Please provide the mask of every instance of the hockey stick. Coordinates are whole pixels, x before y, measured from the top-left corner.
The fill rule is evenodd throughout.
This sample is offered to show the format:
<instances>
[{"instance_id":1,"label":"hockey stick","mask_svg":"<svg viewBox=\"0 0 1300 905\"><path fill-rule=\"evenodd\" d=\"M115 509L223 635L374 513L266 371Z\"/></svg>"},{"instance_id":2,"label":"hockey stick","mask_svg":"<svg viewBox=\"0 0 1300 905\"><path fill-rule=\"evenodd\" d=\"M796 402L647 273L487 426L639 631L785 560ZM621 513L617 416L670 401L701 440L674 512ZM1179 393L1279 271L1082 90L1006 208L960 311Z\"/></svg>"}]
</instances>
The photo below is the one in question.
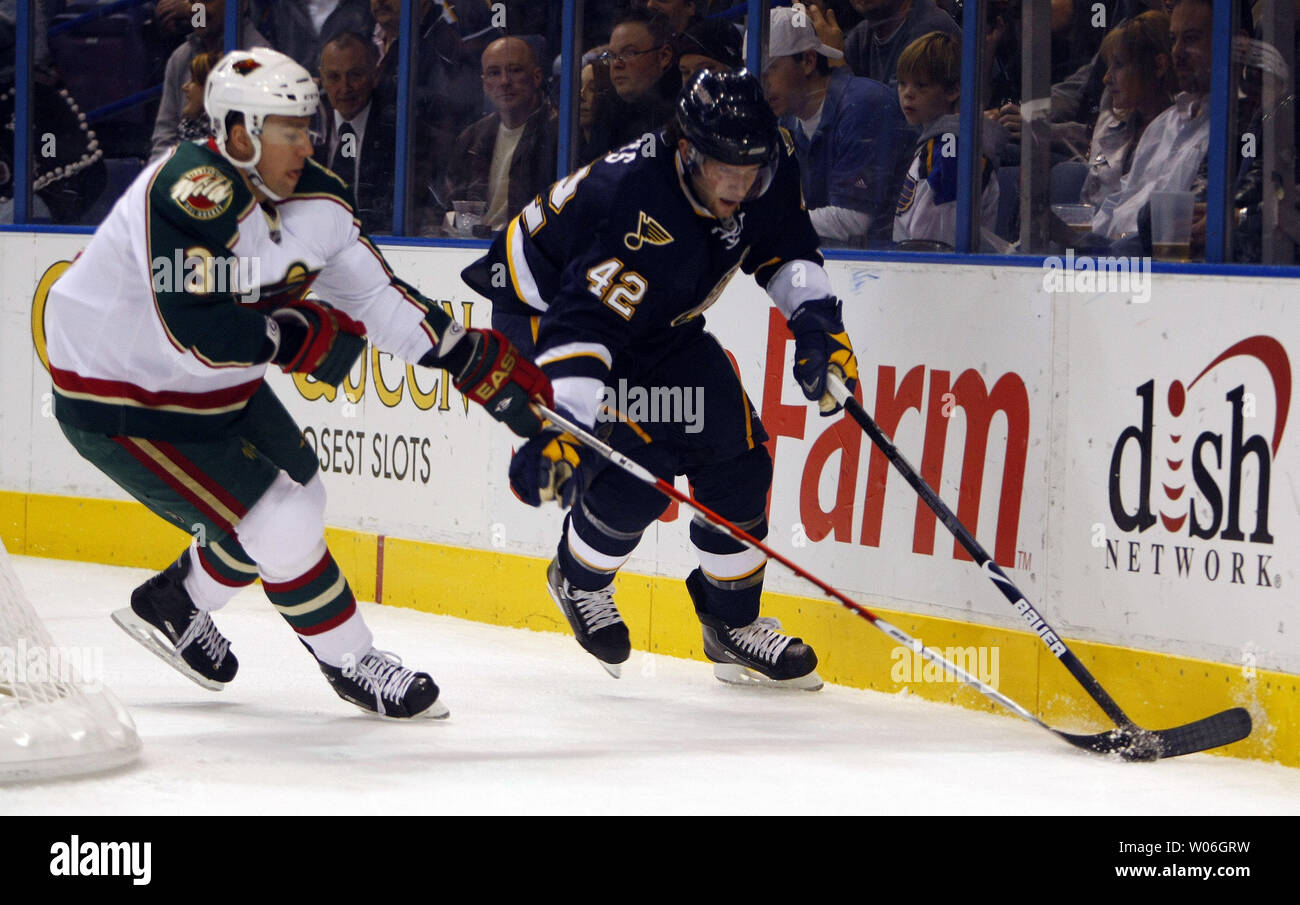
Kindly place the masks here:
<instances>
[{"instance_id":1,"label":"hockey stick","mask_svg":"<svg viewBox=\"0 0 1300 905\"><path fill-rule=\"evenodd\" d=\"M1189 741L1181 742L1180 749L1167 754L1165 742L1131 724L1094 735L1077 735L1053 728L1019 704L948 660L936 649L929 647L871 612L729 521L693 499L625 455L615 450L576 424L543 405L537 403L536 408L544 417L579 440L586 447L639 480L651 485L667 496L693 509L734 538L774 559L868 622L891 638L947 670L987 697L1019 716L1051 732L1075 747L1099 754L1116 754L1127 760L1152 760L1224 744L1237 739L1215 740L1223 733L1216 731L1208 736L1202 723L1194 723L1168 733L1181 732ZM1209 743L1189 740L1206 735Z\"/></svg>"},{"instance_id":2,"label":"hockey stick","mask_svg":"<svg viewBox=\"0 0 1300 905\"><path fill-rule=\"evenodd\" d=\"M833 375L828 378L828 389L951 533L1046 645L1107 715L1119 728L1114 731L1128 740L1128 753L1120 752L1128 759L1151 759L1177 756L1233 743L1248 736L1252 728L1251 715L1243 708L1232 708L1188 724L1163 730L1146 730L1134 723L1082 663L972 535L910 464L839 379Z\"/></svg>"}]
</instances>

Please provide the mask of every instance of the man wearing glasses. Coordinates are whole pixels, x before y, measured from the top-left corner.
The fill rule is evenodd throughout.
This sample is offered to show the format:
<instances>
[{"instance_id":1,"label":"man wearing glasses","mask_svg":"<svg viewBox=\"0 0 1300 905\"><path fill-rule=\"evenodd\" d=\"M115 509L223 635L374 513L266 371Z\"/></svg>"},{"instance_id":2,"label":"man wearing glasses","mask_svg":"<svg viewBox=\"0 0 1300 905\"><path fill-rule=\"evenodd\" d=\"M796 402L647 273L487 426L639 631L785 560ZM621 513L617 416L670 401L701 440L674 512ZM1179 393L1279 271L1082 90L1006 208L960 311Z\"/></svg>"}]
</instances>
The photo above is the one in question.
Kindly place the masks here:
<instances>
[{"instance_id":1,"label":"man wearing glasses","mask_svg":"<svg viewBox=\"0 0 1300 905\"><path fill-rule=\"evenodd\" d=\"M598 57L598 64L607 65L614 91L597 106L590 141L579 156L586 162L631 142L638 141L657 132L671 116L673 102L680 87L680 77L674 64L671 27L666 17L650 9L634 8L616 24L611 34L609 49Z\"/></svg>"}]
</instances>

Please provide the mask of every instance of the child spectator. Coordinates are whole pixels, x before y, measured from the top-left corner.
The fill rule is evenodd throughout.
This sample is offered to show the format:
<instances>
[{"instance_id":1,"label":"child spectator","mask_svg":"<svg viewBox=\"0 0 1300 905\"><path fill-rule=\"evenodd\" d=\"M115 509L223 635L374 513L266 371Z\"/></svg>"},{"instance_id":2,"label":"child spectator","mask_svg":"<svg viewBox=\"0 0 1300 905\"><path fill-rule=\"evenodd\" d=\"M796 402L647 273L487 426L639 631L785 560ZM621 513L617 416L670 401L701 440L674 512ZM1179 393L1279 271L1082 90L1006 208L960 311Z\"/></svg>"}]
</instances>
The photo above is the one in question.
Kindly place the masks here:
<instances>
[{"instance_id":1,"label":"child spectator","mask_svg":"<svg viewBox=\"0 0 1300 905\"><path fill-rule=\"evenodd\" d=\"M894 222L893 240L899 243L922 241L954 247L956 234L958 170L957 139L959 120L956 114L960 96L960 48L956 39L944 32L934 30L909 44L900 55L898 66L898 93L903 113L908 123L923 130L899 197ZM981 218L984 250L1006 251L1006 246L994 237L999 191L995 161L998 155L990 145L1005 137L994 123L985 123L982 131L986 137L981 166Z\"/></svg>"}]
</instances>

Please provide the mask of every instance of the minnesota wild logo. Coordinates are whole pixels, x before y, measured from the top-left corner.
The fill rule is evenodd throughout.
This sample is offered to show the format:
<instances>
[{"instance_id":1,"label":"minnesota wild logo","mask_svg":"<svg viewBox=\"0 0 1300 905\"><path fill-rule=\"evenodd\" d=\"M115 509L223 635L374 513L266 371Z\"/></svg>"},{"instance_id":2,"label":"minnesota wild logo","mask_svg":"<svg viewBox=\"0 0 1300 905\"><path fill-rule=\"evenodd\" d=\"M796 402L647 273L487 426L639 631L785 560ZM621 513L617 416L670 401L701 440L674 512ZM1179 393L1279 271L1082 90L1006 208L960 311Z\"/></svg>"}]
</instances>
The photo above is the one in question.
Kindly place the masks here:
<instances>
[{"instance_id":1,"label":"minnesota wild logo","mask_svg":"<svg viewBox=\"0 0 1300 905\"><path fill-rule=\"evenodd\" d=\"M638 250L645 244L660 246L668 245L674 241L674 237L655 220L641 210L637 230L626 234L624 240L626 247L634 251Z\"/></svg>"},{"instance_id":2,"label":"minnesota wild logo","mask_svg":"<svg viewBox=\"0 0 1300 905\"><path fill-rule=\"evenodd\" d=\"M201 166L188 171L171 187L170 196L189 216L201 220L213 219L221 214L229 207L233 194L233 186L229 178L212 166Z\"/></svg>"}]
</instances>

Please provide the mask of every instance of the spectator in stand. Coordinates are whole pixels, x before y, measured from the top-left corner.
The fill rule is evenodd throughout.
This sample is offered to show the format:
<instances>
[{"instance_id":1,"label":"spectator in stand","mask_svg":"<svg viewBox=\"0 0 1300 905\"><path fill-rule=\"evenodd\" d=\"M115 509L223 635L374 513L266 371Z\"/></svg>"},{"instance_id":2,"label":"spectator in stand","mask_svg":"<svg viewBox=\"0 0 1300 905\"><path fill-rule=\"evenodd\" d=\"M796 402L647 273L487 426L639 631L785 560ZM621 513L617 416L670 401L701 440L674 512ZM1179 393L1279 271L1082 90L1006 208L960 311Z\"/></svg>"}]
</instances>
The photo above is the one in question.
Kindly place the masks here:
<instances>
[{"instance_id":1,"label":"spectator in stand","mask_svg":"<svg viewBox=\"0 0 1300 905\"><path fill-rule=\"evenodd\" d=\"M610 85L610 69L595 62L590 62L582 67L581 81L578 93L577 126L582 132L582 142L579 147L586 147L591 141L591 128L595 123L595 108L601 95L608 94L614 90L614 86Z\"/></svg>"},{"instance_id":2,"label":"spectator in stand","mask_svg":"<svg viewBox=\"0 0 1300 905\"><path fill-rule=\"evenodd\" d=\"M209 73L217 56L206 52L202 52L195 55L191 61L189 78L182 87L185 102L178 129L178 137L180 141L191 141L202 140L212 136L210 121L204 106L204 87Z\"/></svg>"},{"instance_id":3,"label":"spectator in stand","mask_svg":"<svg viewBox=\"0 0 1300 905\"><path fill-rule=\"evenodd\" d=\"M378 52L374 44L357 32L343 32L325 43L318 64L322 88L326 96L321 105L321 130L313 155L352 188L356 213L366 234L389 233L392 227L396 132L395 108L391 98L382 97L376 92Z\"/></svg>"},{"instance_id":4,"label":"spectator in stand","mask_svg":"<svg viewBox=\"0 0 1300 905\"><path fill-rule=\"evenodd\" d=\"M162 34L167 38L176 39L188 33L192 27L192 19L196 11L192 0L157 0L154 9L154 18Z\"/></svg>"},{"instance_id":5,"label":"spectator in stand","mask_svg":"<svg viewBox=\"0 0 1300 905\"><path fill-rule=\"evenodd\" d=\"M448 196L451 202L481 202L486 206L480 223L486 236L501 228L529 202L555 181L558 132L558 115L542 93L543 74L530 45L518 37L504 37L491 43L482 56L482 78L485 92L495 111L466 129L457 140L448 177ZM455 231L455 221L448 225Z\"/></svg>"},{"instance_id":6,"label":"spectator in stand","mask_svg":"<svg viewBox=\"0 0 1300 905\"><path fill-rule=\"evenodd\" d=\"M1109 92L1107 105L1098 118L1089 150L1089 171L1084 183L1080 200L1100 209L1106 199L1118 191L1123 177L1131 169L1134 154L1147 127L1170 106L1179 85L1172 61L1169 17L1162 12L1150 11L1116 26L1103 41L1099 52L1107 65L1104 83Z\"/></svg>"},{"instance_id":7,"label":"spectator in stand","mask_svg":"<svg viewBox=\"0 0 1300 905\"><path fill-rule=\"evenodd\" d=\"M892 236L894 211L916 133L905 121L895 93L879 81L854 76L846 67L830 68L829 61L843 54L821 42L809 18L788 7L770 10L769 41L762 81L768 102L794 140L806 202L815 229L824 240L859 245L867 241L889 242Z\"/></svg>"},{"instance_id":8,"label":"spectator in stand","mask_svg":"<svg viewBox=\"0 0 1300 905\"><path fill-rule=\"evenodd\" d=\"M76 224L104 190L107 179L98 138L52 59L46 39L47 19L43 1L31 4L33 42L31 48L30 108L32 119L29 146L31 201L27 217L40 221ZM0 223L14 222L14 148L16 105L15 79L16 27L17 8L15 0L0 0Z\"/></svg>"},{"instance_id":9,"label":"spectator in stand","mask_svg":"<svg viewBox=\"0 0 1300 905\"><path fill-rule=\"evenodd\" d=\"M424 107L432 101L426 91L434 80L433 71L439 59L434 31L454 31L455 25L444 16L441 6L430 0L417 0L413 12L417 36L417 54L415 62L416 111L423 116L426 112ZM397 73L400 44L400 0L369 0L371 16L375 21L372 38L379 52L378 84L385 94L395 97L397 93Z\"/></svg>"},{"instance_id":10,"label":"spectator in stand","mask_svg":"<svg viewBox=\"0 0 1300 905\"><path fill-rule=\"evenodd\" d=\"M224 25L226 0L206 0L202 4L202 16L195 15L195 28L185 41L173 51L166 65L162 96L151 140L151 156L155 158L167 151L178 142L181 118L185 103L183 86L189 78L191 61L199 52L207 52L214 61L222 54L224 45ZM247 0L242 0L239 46L244 49L261 46L269 46L267 39L253 28L247 17Z\"/></svg>"},{"instance_id":11,"label":"spectator in stand","mask_svg":"<svg viewBox=\"0 0 1300 905\"><path fill-rule=\"evenodd\" d=\"M673 113L674 104L681 84L680 75L674 63L670 26L666 16L650 10L634 8L617 23L612 31L608 50L599 56L600 64L608 67L614 93L597 104L591 138L580 154L581 162L589 162L616 148L658 132Z\"/></svg>"},{"instance_id":12,"label":"spectator in stand","mask_svg":"<svg viewBox=\"0 0 1300 905\"><path fill-rule=\"evenodd\" d=\"M1018 114L1021 88L1021 39L1019 9L1005 0L991 0L986 4L985 47L983 57L985 94L981 101L981 109L992 110L995 119L1000 108L1007 104L1013 104Z\"/></svg>"},{"instance_id":13,"label":"spectator in stand","mask_svg":"<svg viewBox=\"0 0 1300 905\"><path fill-rule=\"evenodd\" d=\"M703 19L696 0L641 0L640 5L662 14L668 19L670 28L673 35L678 35L684 32L688 27Z\"/></svg>"},{"instance_id":14,"label":"spectator in stand","mask_svg":"<svg viewBox=\"0 0 1300 905\"><path fill-rule=\"evenodd\" d=\"M444 120L453 138L492 109L485 99L480 66L481 57L489 44L506 34L492 24L493 14L487 0L451 0L443 0L444 18L450 18L455 26L454 30L435 30L434 35L438 60L435 68L436 104L442 108Z\"/></svg>"},{"instance_id":15,"label":"spectator in stand","mask_svg":"<svg viewBox=\"0 0 1300 905\"><path fill-rule=\"evenodd\" d=\"M863 16L854 8L854 0L808 0L805 5L813 19L814 25L824 43L836 49L843 50L844 44L844 36L863 21ZM844 65L842 60L839 65Z\"/></svg>"},{"instance_id":16,"label":"spectator in stand","mask_svg":"<svg viewBox=\"0 0 1300 905\"><path fill-rule=\"evenodd\" d=\"M686 84L699 70L732 71L743 67L742 35L736 28L720 20L700 20L675 37L674 42L682 84Z\"/></svg>"},{"instance_id":17,"label":"spectator in stand","mask_svg":"<svg viewBox=\"0 0 1300 905\"><path fill-rule=\"evenodd\" d=\"M1171 106L1153 120L1144 132L1134 152L1130 170L1123 178L1117 192L1108 197L1094 216L1093 233L1114 239L1137 233L1139 216L1153 192L1188 191L1203 193L1206 158L1209 142L1209 100L1213 12L1210 0L1177 0L1171 17L1172 61L1180 92ZM1202 243L1204 220L1202 216L1200 223Z\"/></svg>"},{"instance_id":18,"label":"spectator in stand","mask_svg":"<svg viewBox=\"0 0 1300 905\"><path fill-rule=\"evenodd\" d=\"M898 199L893 232L894 241L901 244L918 241L941 244L950 250L956 246L957 195L959 162L956 152L959 121L957 113L961 90L960 49L959 40L944 32L934 31L909 44L898 60L898 91L901 109L909 124L921 127L922 133ZM981 130L985 147L981 163L981 218L983 239L976 244L983 250L1005 253L1010 247L996 237L999 185L996 177L998 146L1006 134L990 123Z\"/></svg>"},{"instance_id":19,"label":"spectator in stand","mask_svg":"<svg viewBox=\"0 0 1300 905\"><path fill-rule=\"evenodd\" d=\"M849 32L844 38L844 57L855 75L886 83L894 90L897 84L897 62L904 48L923 35L936 30L949 34L960 41L960 29L950 15L937 7L934 0L852 0L853 6L865 19Z\"/></svg>"},{"instance_id":20,"label":"spectator in stand","mask_svg":"<svg viewBox=\"0 0 1300 905\"><path fill-rule=\"evenodd\" d=\"M415 161L423 174L413 181L419 188L416 204L430 216L421 232L440 233L444 214L452 208L444 194L452 150L458 135L486 113L478 57L469 55L480 43L501 36L492 26L490 9L480 0L459 0L454 9L434 0L420 0L413 11L417 24L411 109L425 137L418 142ZM397 98L397 72L401 41L400 28L400 0L368 0L375 23L372 39L379 51L378 90L383 97Z\"/></svg>"},{"instance_id":21,"label":"spectator in stand","mask_svg":"<svg viewBox=\"0 0 1300 905\"><path fill-rule=\"evenodd\" d=\"M1099 52L1087 62L1051 86L1051 110L1049 115L1054 155L1061 159L1082 158L1103 106L1104 80L1106 65ZM1022 129L1019 100L1020 49L1016 9L1008 8L1007 36L995 49L998 66L992 74L993 85L1006 84L1006 89L995 88L985 115L1005 127L1017 142ZM1166 5L1165 0L1113 0L1104 21L1121 24L1148 10L1163 11ZM1073 12L1058 10L1058 22L1070 23ZM999 79L999 72L1011 78Z\"/></svg>"},{"instance_id":22,"label":"spectator in stand","mask_svg":"<svg viewBox=\"0 0 1300 905\"><path fill-rule=\"evenodd\" d=\"M368 35L374 27L367 0L275 0L270 6L273 33L271 37L274 48L291 57L310 72L315 73L324 44L345 30Z\"/></svg>"},{"instance_id":23,"label":"spectator in stand","mask_svg":"<svg viewBox=\"0 0 1300 905\"><path fill-rule=\"evenodd\" d=\"M1295 203L1295 192L1277 177L1290 166L1295 183L1300 185L1300 159L1294 152L1300 145L1300 116L1292 115L1292 140L1281 139L1271 150L1267 142L1261 151L1242 163L1231 204L1236 213L1236 225L1232 232L1232 260L1238 262L1292 263L1298 260L1296 235L1300 235L1300 210ZM1246 132L1259 137L1262 133L1264 116L1276 116L1286 105L1294 109L1296 80L1278 47L1259 39L1262 29L1257 22L1252 39L1243 34L1234 38L1233 60L1243 64L1237 119L1239 136ZM1300 33L1299 29L1293 38L1292 61L1300 60ZM1266 185L1276 205L1276 215L1265 208L1264 194ZM1266 168L1274 168L1273 181L1265 178ZM1271 108L1264 104L1270 93L1275 102ZM1266 247L1265 237L1271 240Z\"/></svg>"}]
</instances>

